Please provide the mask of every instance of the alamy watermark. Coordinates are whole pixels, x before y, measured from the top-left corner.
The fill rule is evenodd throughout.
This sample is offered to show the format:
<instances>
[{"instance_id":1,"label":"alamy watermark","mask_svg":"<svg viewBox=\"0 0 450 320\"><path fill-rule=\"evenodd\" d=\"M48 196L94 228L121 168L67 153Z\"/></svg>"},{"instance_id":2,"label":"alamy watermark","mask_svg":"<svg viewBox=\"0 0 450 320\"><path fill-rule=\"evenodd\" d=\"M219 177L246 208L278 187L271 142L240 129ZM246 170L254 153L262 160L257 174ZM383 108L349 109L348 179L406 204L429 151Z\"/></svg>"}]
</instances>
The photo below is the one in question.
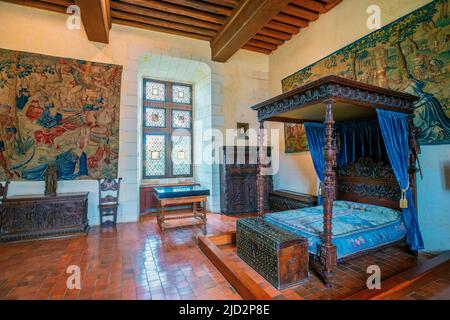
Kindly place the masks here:
<instances>
[{"instance_id":1,"label":"alamy watermark","mask_svg":"<svg viewBox=\"0 0 450 320\"><path fill-rule=\"evenodd\" d=\"M371 275L367 278L366 284L368 289L371 290L377 289L381 289L381 270L379 266L377 265L370 265L367 269L366 273Z\"/></svg>"},{"instance_id":2,"label":"alamy watermark","mask_svg":"<svg viewBox=\"0 0 450 320\"><path fill-rule=\"evenodd\" d=\"M66 270L66 273L70 274L70 275L67 279L66 283L67 289L72 290L80 290L81 288L81 270L79 266L75 265L69 265Z\"/></svg>"},{"instance_id":3,"label":"alamy watermark","mask_svg":"<svg viewBox=\"0 0 450 320\"><path fill-rule=\"evenodd\" d=\"M66 9L67 14L70 14L66 21L66 25L67 29L72 30L77 30L81 29L81 20L80 7L76 5L71 5Z\"/></svg>"},{"instance_id":4,"label":"alamy watermark","mask_svg":"<svg viewBox=\"0 0 450 320\"><path fill-rule=\"evenodd\" d=\"M367 9L366 11L369 16L367 19L367 28L370 30L377 30L381 28L381 10L379 6L377 5L370 5Z\"/></svg>"}]
</instances>

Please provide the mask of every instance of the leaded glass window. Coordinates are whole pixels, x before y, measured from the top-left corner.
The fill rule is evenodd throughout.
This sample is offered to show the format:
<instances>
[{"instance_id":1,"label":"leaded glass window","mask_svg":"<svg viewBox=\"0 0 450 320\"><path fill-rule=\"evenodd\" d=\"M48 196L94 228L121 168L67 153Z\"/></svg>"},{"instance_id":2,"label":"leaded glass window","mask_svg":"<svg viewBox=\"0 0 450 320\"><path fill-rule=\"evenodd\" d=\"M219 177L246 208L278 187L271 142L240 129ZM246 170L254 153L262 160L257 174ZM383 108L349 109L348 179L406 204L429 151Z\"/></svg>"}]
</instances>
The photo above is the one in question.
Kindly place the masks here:
<instances>
[{"instance_id":1,"label":"leaded glass window","mask_svg":"<svg viewBox=\"0 0 450 320\"><path fill-rule=\"evenodd\" d=\"M143 176L146 179L154 179L192 176L192 136L193 132L192 109L192 85L147 79L143 79L143 86L144 90L143 101Z\"/></svg>"},{"instance_id":2,"label":"leaded glass window","mask_svg":"<svg viewBox=\"0 0 450 320\"><path fill-rule=\"evenodd\" d=\"M191 88L190 86L176 85L172 85L172 101L178 103L186 104L190 104L191 102Z\"/></svg>"},{"instance_id":3,"label":"leaded glass window","mask_svg":"<svg viewBox=\"0 0 450 320\"><path fill-rule=\"evenodd\" d=\"M145 98L146 100L155 101L165 101L166 93L166 88L165 83L159 82L150 81L146 81L145 84Z\"/></svg>"},{"instance_id":4,"label":"leaded glass window","mask_svg":"<svg viewBox=\"0 0 450 320\"><path fill-rule=\"evenodd\" d=\"M180 110L172 109L172 127L175 128L190 129L191 127L191 111L185 110Z\"/></svg>"},{"instance_id":5,"label":"leaded glass window","mask_svg":"<svg viewBox=\"0 0 450 320\"><path fill-rule=\"evenodd\" d=\"M166 109L162 108L146 107L144 107L144 125L147 127L152 127L161 128L166 127Z\"/></svg>"},{"instance_id":6,"label":"leaded glass window","mask_svg":"<svg viewBox=\"0 0 450 320\"><path fill-rule=\"evenodd\" d=\"M166 175L166 136L161 134L145 134L145 165L144 169L146 177L161 177Z\"/></svg>"},{"instance_id":7,"label":"leaded glass window","mask_svg":"<svg viewBox=\"0 0 450 320\"><path fill-rule=\"evenodd\" d=\"M191 135L184 135L180 136L172 136L172 169L173 175L178 176L182 176L191 175Z\"/></svg>"}]
</instances>

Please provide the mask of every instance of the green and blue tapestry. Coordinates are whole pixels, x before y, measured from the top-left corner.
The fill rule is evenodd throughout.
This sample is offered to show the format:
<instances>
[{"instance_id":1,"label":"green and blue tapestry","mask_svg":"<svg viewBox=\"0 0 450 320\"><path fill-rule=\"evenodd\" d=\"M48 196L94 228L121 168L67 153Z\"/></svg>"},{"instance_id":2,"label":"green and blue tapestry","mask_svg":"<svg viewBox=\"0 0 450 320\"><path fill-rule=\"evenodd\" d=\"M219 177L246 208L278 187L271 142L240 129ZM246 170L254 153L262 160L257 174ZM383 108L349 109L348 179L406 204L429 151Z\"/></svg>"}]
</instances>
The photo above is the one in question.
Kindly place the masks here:
<instances>
[{"instance_id":1,"label":"green and blue tapestry","mask_svg":"<svg viewBox=\"0 0 450 320\"><path fill-rule=\"evenodd\" d=\"M59 180L93 179L117 176L119 144L119 123L120 91L122 68L121 66L0 49L0 180L42 180L49 163L55 163L57 170L57 176Z\"/></svg>"},{"instance_id":2,"label":"green and blue tapestry","mask_svg":"<svg viewBox=\"0 0 450 320\"><path fill-rule=\"evenodd\" d=\"M450 108L449 99L450 77L449 70L450 50L450 35L449 0L435 0L427 5L372 33L282 80L283 93L328 75L335 75L358 81L413 94L420 98L415 105L414 123L420 130L419 143L424 144L450 144Z\"/></svg>"}]
</instances>

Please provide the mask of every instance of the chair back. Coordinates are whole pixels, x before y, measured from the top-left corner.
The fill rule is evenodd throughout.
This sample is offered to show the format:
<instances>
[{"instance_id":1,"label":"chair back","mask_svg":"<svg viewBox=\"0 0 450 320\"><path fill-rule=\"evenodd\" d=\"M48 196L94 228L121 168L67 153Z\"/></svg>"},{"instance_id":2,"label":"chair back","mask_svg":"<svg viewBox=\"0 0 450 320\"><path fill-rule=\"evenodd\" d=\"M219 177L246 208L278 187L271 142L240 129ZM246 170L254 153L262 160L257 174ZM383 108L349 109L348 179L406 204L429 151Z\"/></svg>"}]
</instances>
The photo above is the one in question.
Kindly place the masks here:
<instances>
[{"instance_id":1,"label":"chair back","mask_svg":"<svg viewBox=\"0 0 450 320\"><path fill-rule=\"evenodd\" d=\"M0 181L0 204L3 204L3 200L6 199L7 195L7 192L10 181L6 181L4 187L3 185Z\"/></svg>"},{"instance_id":2,"label":"chair back","mask_svg":"<svg viewBox=\"0 0 450 320\"><path fill-rule=\"evenodd\" d=\"M122 178L117 178L119 179L100 179L98 180L99 186L99 206L106 205L114 205L114 204L118 205L119 203L119 197L120 185Z\"/></svg>"}]
</instances>

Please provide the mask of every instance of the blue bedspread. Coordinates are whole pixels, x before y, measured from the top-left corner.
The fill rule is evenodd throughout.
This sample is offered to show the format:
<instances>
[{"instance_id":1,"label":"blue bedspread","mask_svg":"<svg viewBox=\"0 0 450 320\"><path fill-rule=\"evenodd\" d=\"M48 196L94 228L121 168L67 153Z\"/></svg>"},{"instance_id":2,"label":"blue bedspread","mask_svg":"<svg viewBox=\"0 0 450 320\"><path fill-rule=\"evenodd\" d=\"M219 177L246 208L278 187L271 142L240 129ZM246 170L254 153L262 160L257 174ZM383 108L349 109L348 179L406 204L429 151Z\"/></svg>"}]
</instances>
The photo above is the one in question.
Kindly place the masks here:
<instances>
[{"instance_id":1,"label":"blue bedspread","mask_svg":"<svg viewBox=\"0 0 450 320\"><path fill-rule=\"evenodd\" d=\"M333 209L333 233L332 242L336 246L338 259L343 258L352 254L377 247L400 240L406 235L406 230L401 213L392 209L379 206L365 204L346 201L335 201ZM322 241L320 235L323 231L323 206L317 206L308 208L286 211L269 214L265 217L265 220L283 229L304 237L308 239L309 245L309 252L313 254L317 254L317 247Z\"/></svg>"}]
</instances>

